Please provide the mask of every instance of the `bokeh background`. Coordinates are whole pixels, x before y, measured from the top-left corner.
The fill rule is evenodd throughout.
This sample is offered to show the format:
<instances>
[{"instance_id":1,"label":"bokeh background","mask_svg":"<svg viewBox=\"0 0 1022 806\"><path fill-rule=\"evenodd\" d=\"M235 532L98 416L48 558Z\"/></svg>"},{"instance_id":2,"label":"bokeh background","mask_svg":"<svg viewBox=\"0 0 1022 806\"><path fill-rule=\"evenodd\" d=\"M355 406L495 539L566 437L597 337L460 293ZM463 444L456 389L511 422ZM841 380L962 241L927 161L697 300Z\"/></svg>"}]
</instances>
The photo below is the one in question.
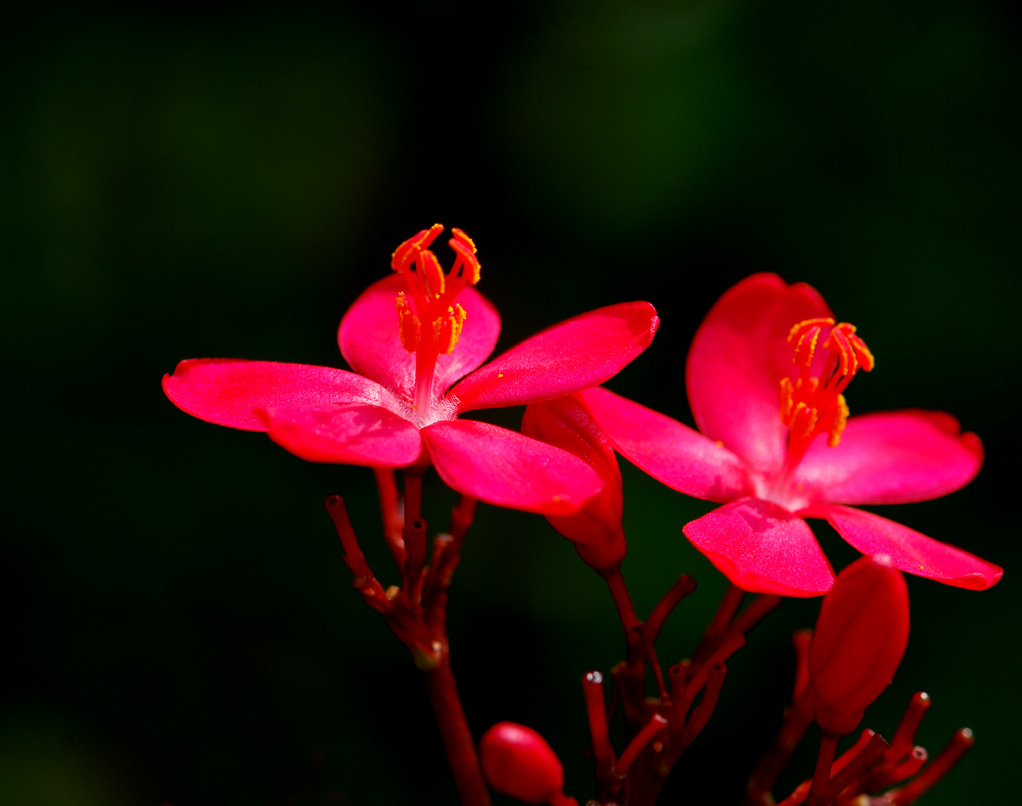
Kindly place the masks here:
<instances>
[{"instance_id":1,"label":"bokeh background","mask_svg":"<svg viewBox=\"0 0 1022 806\"><path fill-rule=\"evenodd\" d=\"M1006 566L998 588L975 594L912 578L913 633L905 663L867 721L889 735L911 692L924 687L935 700L919 739L934 752L960 724L976 730L977 748L925 803L1007 802L1017 794L1019 691L1018 392L1019 15L1010 2L816 4L734 0L476 4L450 0L341 6L331 12L180 10L165 4L114 16L69 11L9 21L0 52L0 236L4 268L5 523L0 565L0 803L36 805L451 804L455 798L420 682L403 649L353 592L322 499L344 493L368 555L389 582L369 470L303 463L259 435L215 427L181 414L162 395L159 378L184 357L234 356L339 366L335 327L360 290L386 272L391 250L434 220L466 229L479 243L484 291L504 314L502 349L542 327L601 304L647 298L663 319L654 345L610 386L690 423L683 382L684 354L701 317L724 289L756 270L814 283L841 317L857 322L879 365L850 389L852 413L911 406L949 410L985 439L987 462L976 482L954 496L884 513ZM474 730L511 718L541 729L565 761L570 794L592 794L579 676L617 661L622 642L602 583L541 518L482 506L454 582L450 622L455 666ZM816 602L792 601L775 614L734 660L718 713L673 776L662 803L735 803L758 752L775 730L790 687L790 632L815 620ZM630 555L625 567L640 612L646 612L681 571L696 574L702 587L669 622L659 646L666 663L690 653L724 586L721 578L683 538L680 525L708 511L623 464ZM440 529L453 499L434 476L427 481L427 517ZM837 568L856 555L821 524L816 531ZM782 781L791 786L812 770L811 746ZM520 410L485 417L514 427Z\"/></svg>"}]
</instances>

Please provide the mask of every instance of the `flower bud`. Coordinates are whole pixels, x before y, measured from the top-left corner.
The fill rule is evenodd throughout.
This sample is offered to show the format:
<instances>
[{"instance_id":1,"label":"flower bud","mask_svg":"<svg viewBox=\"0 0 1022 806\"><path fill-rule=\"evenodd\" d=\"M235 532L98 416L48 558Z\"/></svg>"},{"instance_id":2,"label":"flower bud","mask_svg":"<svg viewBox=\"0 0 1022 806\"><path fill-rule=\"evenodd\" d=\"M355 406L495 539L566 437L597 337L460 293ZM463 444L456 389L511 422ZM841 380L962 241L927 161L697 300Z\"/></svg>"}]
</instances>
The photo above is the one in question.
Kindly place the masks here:
<instances>
[{"instance_id":1,"label":"flower bud","mask_svg":"<svg viewBox=\"0 0 1022 806\"><path fill-rule=\"evenodd\" d=\"M583 561L601 573L615 569L625 556L626 546L621 521L623 504L621 477L612 445L578 394L574 394L560 399L529 405L523 419L522 434L567 451L577 456L593 467L605 482L603 491L589 500L580 511L572 515L546 518L562 536L574 542Z\"/></svg>"},{"instance_id":2,"label":"flower bud","mask_svg":"<svg viewBox=\"0 0 1022 806\"><path fill-rule=\"evenodd\" d=\"M831 591L824 597L812 642L809 665L813 692L813 714L822 731L829 736L844 735L854 730L861 720L866 707L876 699L890 682L904 654L909 630L909 608L907 588L902 574L895 568L887 554L861 558L839 574Z\"/></svg>"},{"instance_id":3,"label":"flower bud","mask_svg":"<svg viewBox=\"0 0 1022 806\"><path fill-rule=\"evenodd\" d=\"M530 728L511 722L502 722L493 726L483 734L479 744L480 763L487 782L495 790L530 804L545 804L562 794L564 779L562 765L553 750L540 734Z\"/></svg>"}]
</instances>

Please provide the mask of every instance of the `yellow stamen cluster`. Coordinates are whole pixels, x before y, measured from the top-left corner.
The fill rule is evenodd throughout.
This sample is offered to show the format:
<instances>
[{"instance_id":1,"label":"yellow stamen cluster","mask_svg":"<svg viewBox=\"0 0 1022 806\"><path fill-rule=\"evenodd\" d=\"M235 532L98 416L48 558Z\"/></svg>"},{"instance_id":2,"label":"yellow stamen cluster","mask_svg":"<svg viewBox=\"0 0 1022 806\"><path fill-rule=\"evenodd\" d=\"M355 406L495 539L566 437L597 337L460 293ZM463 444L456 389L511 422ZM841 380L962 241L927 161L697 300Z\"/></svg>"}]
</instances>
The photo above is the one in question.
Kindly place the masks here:
<instances>
[{"instance_id":1,"label":"yellow stamen cluster","mask_svg":"<svg viewBox=\"0 0 1022 806\"><path fill-rule=\"evenodd\" d=\"M466 316L464 308L454 300L466 285L475 285L480 279L480 267L474 242L460 229L453 229L449 244L457 256L450 272L445 275L435 255L428 247L444 228L437 224L401 244L392 255L391 267L406 278L408 289L397 294L395 307L398 315L401 345L410 353L425 349L433 355L449 354L457 344Z\"/></svg>"},{"instance_id":2,"label":"yellow stamen cluster","mask_svg":"<svg viewBox=\"0 0 1022 806\"><path fill-rule=\"evenodd\" d=\"M780 385L780 415L783 424L789 427L789 444L802 451L818 433L827 433L830 448L838 445L850 414L843 392L858 370L871 371L875 365L875 359L861 338L857 336L855 326L849 323L837 323L830 317L804 320L792 326L786 341L794 347L793 363L800 367L797 379L783 378ZM830 328L830 332L822 347L830 354L818 376L810 374L823 328Z\"/></svg>"}]
</instances>

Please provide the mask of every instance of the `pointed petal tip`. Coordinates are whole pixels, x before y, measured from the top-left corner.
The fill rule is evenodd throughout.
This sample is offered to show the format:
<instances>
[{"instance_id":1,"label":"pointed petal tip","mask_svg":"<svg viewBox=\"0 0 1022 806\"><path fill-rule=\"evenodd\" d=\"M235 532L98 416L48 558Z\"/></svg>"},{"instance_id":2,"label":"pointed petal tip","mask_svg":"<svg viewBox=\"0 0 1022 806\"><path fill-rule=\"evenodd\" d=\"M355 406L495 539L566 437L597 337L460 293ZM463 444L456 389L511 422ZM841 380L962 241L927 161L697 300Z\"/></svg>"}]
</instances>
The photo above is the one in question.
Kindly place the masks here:
<instances>
[{"instance_id":1,"label":"pointed petal tip","mask_svg":"<svg viewBox=\"0 0 1022 806\"><path fill-rule=\"evenodd\" d=\"M986 590L997 584L1003 575L1003 569L965 550L927 536L901 524L861 509L833 504L816 505L801 513L804 517L820 517L826 519L847 542L864 554L884 553L889 555L894 566L906 573L930 579L949 586L972 590Z\"/></svg>"}]
</instances>

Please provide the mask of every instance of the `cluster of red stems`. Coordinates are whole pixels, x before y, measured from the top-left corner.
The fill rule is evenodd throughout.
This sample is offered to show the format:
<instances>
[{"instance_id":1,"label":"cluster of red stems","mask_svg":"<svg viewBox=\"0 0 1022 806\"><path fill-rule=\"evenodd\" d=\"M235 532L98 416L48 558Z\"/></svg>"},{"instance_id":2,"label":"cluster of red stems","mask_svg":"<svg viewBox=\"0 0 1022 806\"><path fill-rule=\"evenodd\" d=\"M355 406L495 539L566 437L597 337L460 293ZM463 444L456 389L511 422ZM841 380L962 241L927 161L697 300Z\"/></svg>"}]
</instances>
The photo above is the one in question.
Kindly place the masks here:
<instances>
[{"instance_id":1,"label":"cluster of red stems","mask_svg":"<svg viewBox=\"0 0 1022 806\"><path fill-rule=\"evenodd\" d=\"M773 788L814 721L822 739L814 773L779 803L818 805L912 804L946 774L972 744L972 732L961 729L933 760L914 739L930 700L924 692L914 695L890 742L868 729L839 756L838 741L858 729L865 710L888 686L906 649L910 606L903 571L965 589L985 590L1001 579L999 566L852 505L914 502L947 494L970 482L982 463L982 444L945 413L914 410L850 417L844 391L858 371L871 372L876 361L853 325L836 321L815 289L756 274L726 292L706 317L693 342L686 368L689 396L698 431L600 387L651 344L659 320L648 302L623 303L592 311L547 329L484 365L500 333L495 308L473 288L481 276L474 242L458 229L449 241L456 261L446 274L429 246L443 229L438 224L403 243L392 256L394 274L370 286L344 316L337 338L352 370L228 359L184 360L163 385L174 404L204 421L262 432L302 459L370 466L376 474L385 541L402 583L385 588L367 564L341 496L326 500L357 593L382 616L422 671L462 805L486 806L490 788L531 804L578 805L565 791L562 763L541 735L528 727L505 721L489 728L476 744L463 712L451 666L446 620L450 584L478 501L542 514L605 581L624 630L626 656L609 674L591 670L581 679L597 787L589 806L652 806L671 771L711 718L724 687L729 657L745 645L749 631L789 596L824 596L815 630L795 633L796 680L780 731L748 778L744 806L774 805ZM645 620L636 614L621 570L626 551L618 452L670 488L723 505L682 528L685 535L729 580L729 587L692 657L663 670L653 647L668 616L697 586L682 574ZM431 467L460 496L448 531L430 541L422 514L423 476ZM865 556L835 575L804 519L825 519ZM473 409L526 404L521 433L458 416ZM626 740L618 753L609 737L619 712Z\"/></svg>"}]
</instances>

